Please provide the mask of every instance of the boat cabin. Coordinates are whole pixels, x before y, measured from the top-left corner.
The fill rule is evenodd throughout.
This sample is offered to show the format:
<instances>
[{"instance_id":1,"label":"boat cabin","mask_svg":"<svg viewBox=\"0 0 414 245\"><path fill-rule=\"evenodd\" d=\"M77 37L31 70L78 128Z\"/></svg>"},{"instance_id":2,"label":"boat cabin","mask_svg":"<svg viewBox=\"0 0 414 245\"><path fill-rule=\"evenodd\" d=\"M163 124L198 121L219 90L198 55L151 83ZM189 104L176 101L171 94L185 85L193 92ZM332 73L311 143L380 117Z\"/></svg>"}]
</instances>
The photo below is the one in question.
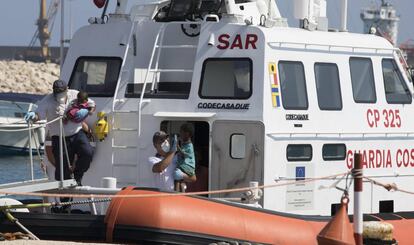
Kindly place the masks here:
<instances>
[{"instance_id":1,"label":"boat cabin","mask_svg":"<svg viewBox=\"0 0 414 245\"><path fill-rule=\"evenodd\" d=\"M92 19L91 24L80 29L73 37L60 77L73 89L84 90L96 101L98 111L105 112L110 126L108 138L96 144L94 160L84 178L84 185L99 186L102 177L112 176L117 178L119 187L130 185L153 187L153 175L147 158L155 154L152 142L153 133L161 129L171 134L179 132L180 125L185 122L191 122L195 129L193 143L195 148L198 180L190 189L196 191L229 189L248 186L250 182L257 181L261 185L270 185L284 181L293 181L345 173L351 169L355 152L363 153L364 174L388 183L397 183L402 187L409 187L414 173L414 124L413 85L397 50L387 40L377 36L327 30L323 1L308 14L308 18L301 18L301 28L288 27L286 20L280 14L274 1L249 1L191 0L151 1L136 2L127 10L126 1L119 0L115 13ZM337 179L328 178L318 181L265 189L259 203L266 209L301 214L329 215L335 212L343 192L330 187ZM410 210L413 198L399 193L390 193L368 182L364 184L363 210L367 212L389 212ZM240 197L240 193L210 195L216 198ZM341 188L348 184L344 178L337 183ZM88 117L90 125L96 122L96 117Z\"/></svg>"}]
</instances>

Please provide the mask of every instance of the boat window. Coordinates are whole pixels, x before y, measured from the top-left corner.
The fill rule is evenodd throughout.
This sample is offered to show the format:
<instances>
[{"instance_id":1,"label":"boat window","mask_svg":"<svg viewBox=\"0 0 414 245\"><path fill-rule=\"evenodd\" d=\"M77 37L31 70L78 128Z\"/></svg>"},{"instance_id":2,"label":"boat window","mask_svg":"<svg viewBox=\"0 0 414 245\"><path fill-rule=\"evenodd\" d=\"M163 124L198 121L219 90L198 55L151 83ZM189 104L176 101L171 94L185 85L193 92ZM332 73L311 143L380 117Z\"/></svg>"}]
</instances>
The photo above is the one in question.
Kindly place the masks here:
<instances>
[{"instance_id":1,"label":"boat window","mask_svg":"<svg viewBox=\"0 0 414 245\"><path fill-rule=\"evenodd\" d=\"M342 102L340 85L338 68L336 64L328 63L315 63L314 69L315 71L315 78L317 90L318 103L320 110L342 110Z\"/></svg>"},{"instance_id":2,"label":"boat window","mask_svg":"<svg viewBox=\"0 0 414 245\"><path fill-rule=\"evenodd\" d=\"M23 102L15 101L6 101L0 100L0 117L11 118L23 118L29 110L34 111L36 110L37 106L36 104L32 104Z\"/></svg>"},{"instance_id":3,"label":"boat window","mask_svg":"<svg viewBox=\"0 0 414 245\"><path fill-rule=\"evenodd\" d=\"M230 152L231 158L236 159L241 159L245 158L246 152L246 136L242 134L233 134L231 135L230 146Z\"/></svg>"},{"instance_id":4,"label":"boat window","mask_svg":"<svg viewBox=\"0 0 414 245\"><path fill-rule=\"evenodd\" d=\"M246 99L250 97L252 93L252 61L248 58L211 58L204 61L199 95L201 98L220 99Z\"/></svg>"},{"instance_id":5,"label":"boat window","mask_svg":"<svg viewBox=\"0 0 414 245\"><path fill-rule=\"evenodd\" d=\"M386 98L387 102L391 104L411 104L412 98L409 90L397 65L395 61L391 59L382 59L382 65L384 82Z\"/></svg>"},{"instance_id":6,"label":"boat window","mask_svg":"<svg viewBox=\"0 0 414 245\"><path fill-rule=\"evenodd\" d=\"M286 109L298 110L303 109L307 109L308 107L307 91L306 90L305 77L303 64L301 62L285 61L280 61L278 67L279 65L279 74L281 85L282 97L283 107Z\"/></svg>"},{"instance_id":7,"label":"boat window","mask_svg":"<svg viewBox=\"0 0 414 245\"><path fill-rule=\"evenodd\" d=\"M289 161L311 161L312 159L312 146L309 144L300 144L296 145L288 145L287 148L287 153L286 153L288 162Z\"/></svg>"},{"instance_id":8,"label":"boat window","mask_svg":"<svg viewBox=\"0 0 414 245\"><path fill-rule=\"evenodd\" d=\"M70 88L84 91L88 92L89 96L98 97L112 97L114 94L119 74L122 61L120 58L114 57L80 57L77 61L69 82L69 86Z\"/></svg>"},{"instance_id":9,"label":"boat window","mask_svg":"<svg viewBox=\"0 0 414 245\"><path fill-rule=\"evenodd\" d=\"M345 160L346 156L346 148L345 144L324 144L323 147L322 152L323 160L327 161L344 160Z\"/></svg>"},{"instance_id":10,"label":"boat window","mask_svg":"<svg viewBox=\"0 0 414 245\"><path fill-rule=\"evenodd\" d=\"M393 213L394 211L394 201L392 200L385 200L383 201L379 201L379 213Z\"/></svg>"},{"instance_id":11,"label":"boat window","mask_svg":"<svg viewBox=\"0 0 414 245\"><path fill-rule=\"evenodd\" d=\"M340 203L335 203L331 204L331 215L332 217L336 215L335 214L341 209L339 208L343 205Z\"/></svg>"},{"instance_id":12,"label":"boat window","mask_svg":"<svg viewBox=\"0 0 414 245\"><path fill-rule=\"evenodd\" d=\"M368 58L350 57L350 66L351 78L353 93L354 101L357 103L376 103L376 96L374 80L372 61Z\"/></svg>"}]
</instances>

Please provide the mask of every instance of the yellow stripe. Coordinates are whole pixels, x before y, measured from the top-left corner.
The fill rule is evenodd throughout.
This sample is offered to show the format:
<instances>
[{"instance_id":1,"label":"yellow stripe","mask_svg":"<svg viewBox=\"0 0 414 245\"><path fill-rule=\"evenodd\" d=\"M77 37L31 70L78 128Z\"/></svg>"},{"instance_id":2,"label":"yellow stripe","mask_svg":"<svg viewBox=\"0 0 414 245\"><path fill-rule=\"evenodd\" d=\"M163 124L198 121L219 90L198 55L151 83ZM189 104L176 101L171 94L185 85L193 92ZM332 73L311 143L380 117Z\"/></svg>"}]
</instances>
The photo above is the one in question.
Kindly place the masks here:
<instances>
[{"instance_id":1,"label":"yellow stripe","mask_svg":"<svg viewBox=\"0 0 414 245\"><path fill-rule=\"evenodd\" d=\"M277 107L276 96L272 96L272 103L273 107Z\"/></svg>"}]
</instances>

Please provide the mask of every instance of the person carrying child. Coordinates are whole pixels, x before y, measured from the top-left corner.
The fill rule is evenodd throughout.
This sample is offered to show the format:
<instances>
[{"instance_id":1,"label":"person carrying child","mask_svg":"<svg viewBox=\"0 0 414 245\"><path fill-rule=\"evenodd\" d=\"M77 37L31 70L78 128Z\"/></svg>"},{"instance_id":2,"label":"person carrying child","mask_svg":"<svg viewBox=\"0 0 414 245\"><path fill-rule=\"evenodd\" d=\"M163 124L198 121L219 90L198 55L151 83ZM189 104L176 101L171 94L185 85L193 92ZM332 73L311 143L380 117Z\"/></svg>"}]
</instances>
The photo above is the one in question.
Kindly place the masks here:
<instances>
[{"instance_id":1,"label":"person carrying child","mask_svg":"<svg viewBox=\"0 0 414 245\"><path fill-rule=\"evenodd\" d=\"M84 121L88 115L92 114L94 107L95 109L95 105L94 101L88 99L88 93L84 91L80 91L77 95L77 99L73 100L70 104L68 109L67 110L65 115L65 119L76 123L80 123ZM79 111L83 110L81 109L85 109L89 112L85 113L83 113L80 117L79 115Z\"/></svg>"},{"instance_id":2,"label":"person carrying child","mask_svg":"<svg viewBox=\"0 0 414 245\"><path fill-rule=\"evenodd\" d=\"M63 122L66 123L71 120L74 123L81 123L82 127L82 128L85 132L88 138L92 141L94 141L94 139L92 131L84 120L90 115L94 112L96 106L94 101L93 100L89 100L88 95L88 93L84 91L79 91L77 95L77 98L70 102L69 106L65 113Z\"/></svg>"},{"instance_id":3,"label":"person carrying child","mask_svg":"<svg viewBox=\"0 0 414 245\"><path fill-rule=\"evenodd\" d=\"M186 184L185 184L184 180L187 176L194 179L196 178L195 173L195 159L194 148L191 139L193 135L193 127L190 123L186 123L180 126L180 133L181 145L178 150L177 157L177 166L174 173L175 186L175 190L178 191L185 192L186 188Z\"/></svg>"}]
</instances>

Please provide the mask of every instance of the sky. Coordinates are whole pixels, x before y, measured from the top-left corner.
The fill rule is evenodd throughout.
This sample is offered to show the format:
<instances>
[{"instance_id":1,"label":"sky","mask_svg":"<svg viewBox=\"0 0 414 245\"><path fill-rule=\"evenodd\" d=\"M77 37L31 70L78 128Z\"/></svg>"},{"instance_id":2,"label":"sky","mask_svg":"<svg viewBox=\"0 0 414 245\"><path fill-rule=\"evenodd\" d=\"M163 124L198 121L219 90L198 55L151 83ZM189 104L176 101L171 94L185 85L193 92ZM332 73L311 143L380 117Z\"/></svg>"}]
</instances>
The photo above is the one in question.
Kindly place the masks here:
<instances>
[{"instance_id":1,"label":"sky","mask_svg":"<svg viewBox=\"0 0 414 245\"><path fill-rule=\"evenodd\" d=\"M36 20L39 14L39 0L0 0L0 45L5 46L25 46L29 44L36 29ZM69 39L71 35L80 27L88 24L88 18L94 16L100 16L102 10L96 8L92 0L63 0L65 3L65 15L66 19L65 32L65 38ZM400 16L400 28L398 42L401 43L414 38L414 28L411 27L414 22L414 0L387 0L395 6ZM367 6L375 0L348 0L348 29L352 32L363 32L363 24L360 18L360 9ZM328 8L329 26L332 28L338 28L339 24L340 6L341 0L328 0ZM289 25L294 26L298 26L298 21L293 18L293 0L276 0L281 13L283 16L288 18ZM52 34L52 38L51 42L52 46L58 46L60 35L60 13L57 13L55 24ZM110 13L114 10L115 0L110 0ZM52 0L47 0L48 5Z\"/></svg>"}]
</instances>

